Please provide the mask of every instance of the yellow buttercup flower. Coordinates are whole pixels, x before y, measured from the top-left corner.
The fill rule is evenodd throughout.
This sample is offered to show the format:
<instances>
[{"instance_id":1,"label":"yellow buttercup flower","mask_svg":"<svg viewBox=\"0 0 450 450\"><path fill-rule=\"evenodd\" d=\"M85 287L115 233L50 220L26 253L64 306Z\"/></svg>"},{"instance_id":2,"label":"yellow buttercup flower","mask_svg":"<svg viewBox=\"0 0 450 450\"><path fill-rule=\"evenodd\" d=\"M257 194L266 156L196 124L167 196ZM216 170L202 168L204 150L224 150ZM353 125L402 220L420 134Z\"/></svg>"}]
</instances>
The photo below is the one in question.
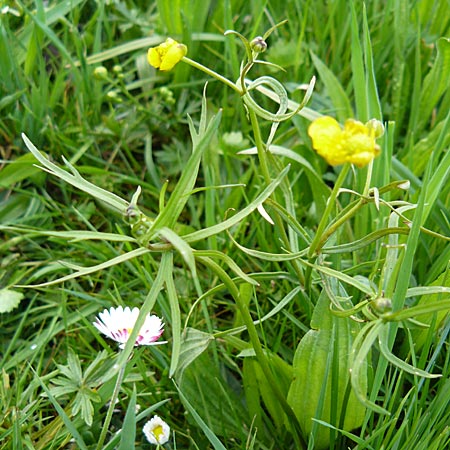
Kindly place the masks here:
<instances>
[{"instance_id":1,"label":"yellow buttercup flower","mask_svg":"<svg viewBox=\"0 0 450 450\"><path fill-rule=\"evenodd\" d=\"M153 47L148 50L147 59L150 65L162 71L169 71L186 55L187 51L187 47L183 44L176 41L170 38L168 38L165 42L156 47Z\"/></svg>"},{"instance_id":2,"label":"yellow buttercup flower","mask_svg":"<svg viewBox=\"0 0 450 450\"><path fill-rule=\"evenodd\" d=\"M340 165L348 162L354 164L359 167L365 166L377 156L380 152L380 147L376 144L375 139L383 133L383 128L381 122L372 120L365 124L353 119L346 120L343 129L333 117L325 116L314 120L308 128L308 133L312 140L314 149L331 165Z\"/></svg>"}]
</instances>

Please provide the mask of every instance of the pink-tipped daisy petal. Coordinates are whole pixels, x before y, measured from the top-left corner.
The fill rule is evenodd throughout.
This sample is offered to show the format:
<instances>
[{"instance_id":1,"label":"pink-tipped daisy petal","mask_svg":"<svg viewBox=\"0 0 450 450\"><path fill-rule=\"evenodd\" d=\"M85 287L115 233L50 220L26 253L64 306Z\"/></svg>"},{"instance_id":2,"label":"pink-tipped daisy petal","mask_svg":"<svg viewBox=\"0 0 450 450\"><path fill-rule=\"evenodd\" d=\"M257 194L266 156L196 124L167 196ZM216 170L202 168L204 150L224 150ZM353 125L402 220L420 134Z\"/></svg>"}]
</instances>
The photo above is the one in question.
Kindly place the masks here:
<instances>
[{"instance_id":1,"label":"pink-tipped daisy petal","mask_svg":"<svg viewBox=\"0 0 450 450\"><path fill-rule=\"evenodd\" d=\"M116 308L113 307L100 313L93 324L102 334L114 340L120 344L120 348L124 348L132 332L140 311L136 306L132 309L120 306ZM163 342L156 342L161 336L164 330L164 325L162 321L158 316L148 314L144 323L140 330L136 339L135 345L155 345Z\"/></svg>"}]
</instances>

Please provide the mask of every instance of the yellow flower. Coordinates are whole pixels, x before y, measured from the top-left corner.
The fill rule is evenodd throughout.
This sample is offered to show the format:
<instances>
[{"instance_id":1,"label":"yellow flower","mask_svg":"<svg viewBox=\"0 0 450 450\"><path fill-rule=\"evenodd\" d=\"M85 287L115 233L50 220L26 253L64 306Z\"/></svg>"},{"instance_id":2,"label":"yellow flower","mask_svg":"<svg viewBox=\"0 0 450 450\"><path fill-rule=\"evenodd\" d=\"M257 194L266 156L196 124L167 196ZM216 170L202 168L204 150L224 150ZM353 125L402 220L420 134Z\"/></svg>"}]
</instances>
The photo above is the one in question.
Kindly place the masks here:
<instances>
[{"instance_id":1,"label":"yellow flower","mask_svg":"<svg viewBox=\"0 0 450 450\"><path fill-rule=\"evenodd\" d=\"M187 47L183 44L179 43L169 37L165 42L156 47L153 47L148 50L147 59L150 65L162 71L169 71L186 55L187 51Z\"/></svg>"},{"instance_id":2,"label":"yellow flower","mask_svg":"<svg viewBox=\"0 0 450 450\"><path fill-rule=\"evenodd\" d=\"M343 129L333 117L325 116L314 120L309 127L308 133L312 140L314 149L331 165L339 165L349 162L359 167L365 166L377 156L380 152L380 147L376 144L375 139L381 135L383 131L382 124L378 121L371 120L365 125L358 121L351 119L346 120Z\"/></svg>"}]
</instances>

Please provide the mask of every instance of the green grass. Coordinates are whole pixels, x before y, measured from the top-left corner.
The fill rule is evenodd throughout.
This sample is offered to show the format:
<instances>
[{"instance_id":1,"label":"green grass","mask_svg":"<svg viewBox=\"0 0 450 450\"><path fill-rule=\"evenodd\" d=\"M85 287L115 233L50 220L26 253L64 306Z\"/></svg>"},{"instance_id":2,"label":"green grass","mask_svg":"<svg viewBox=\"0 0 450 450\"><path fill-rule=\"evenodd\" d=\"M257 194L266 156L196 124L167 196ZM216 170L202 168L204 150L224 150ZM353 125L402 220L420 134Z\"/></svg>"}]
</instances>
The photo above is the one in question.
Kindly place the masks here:
<instances>
[{"instance_id":1,"label":"green grass","mask_svg":"<svg viewBox=\"0 0 450 450\"><path fill-rule=\"evenodd\" d=\"M450 55L448 2L391 0L366 2L291 0L155 1L5 1L0 12L0 273L0 449L150 449L141 429L155 413L172 427L168 449L362 449L440 450L450 446L449 320L450 296L450 97L448 86ZM263 151L273 124L244 107L238 92L182 61L169 73L158 72L146 63L146 50L172 36L188 45L188 57L235 82L247 53L240 38L223 32L233 29L250 40L288 18L267 37L268 50L257 58L272 63L253 66L247 77L271 76L281 82L293 102L300 103L304 94L295 89L318 77L309 105L289 120L280 122L273 138L273 154ZM377 118L385 124L380 156L368 168L330 167L313 149L307 130L311 120L324 113L339 120ZM132 348L131 340L122 352L113 341L99 335L92 323L100 310L119 305L141 308L140 322L149 311L164 319L166 345ZM263 88L251 91L260 107L274 114L278 107ZM262 201L273 225L257 210ZM34 145L42 154L38 161L30 152ZM99 76L99 66L107 68L106 76Z\"/></svg>"}]
</instances>

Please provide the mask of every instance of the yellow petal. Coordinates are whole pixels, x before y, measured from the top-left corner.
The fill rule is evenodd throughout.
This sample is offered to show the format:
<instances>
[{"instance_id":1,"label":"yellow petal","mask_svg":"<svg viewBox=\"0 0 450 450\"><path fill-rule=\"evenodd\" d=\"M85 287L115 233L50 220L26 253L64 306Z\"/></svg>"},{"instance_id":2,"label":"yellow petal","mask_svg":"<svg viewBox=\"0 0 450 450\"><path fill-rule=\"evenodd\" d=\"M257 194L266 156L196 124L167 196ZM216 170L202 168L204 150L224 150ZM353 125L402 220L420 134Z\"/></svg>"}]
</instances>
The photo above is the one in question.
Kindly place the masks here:
<instances>
[{"instance_id":1,"label":"yellow petal","mask_svg":"<svg viewBox=\"0 0 450 450\"><path fill-rule=\"evenodd\" d=\"M157 48L151 48L148 50L147 57L148 63L152 66L156 68L159 68L161 64L161 58Z\"/></svg>"},{"instance_id":2,"label":"yellow petal","mask_svg":"<svg viewBox=\"0 0 450 450\"><path fill-rule=\"evenodd\" d=\"M344 131L349 134L352 135L365 134L369 135L369 131L366 125L365 126L362 122L352 119L347 119L345 122L344 127Z\"/></svg>"},{"instance_id":3,"label":"yellow petal","mask_svg":"<svg viewBox=\"0 0 450 450\"><path fill-rule=\"evenodd\" d=\"M176 43L170 46L167 51L162 60L161 64L159 68L162 71L166 71L170 70L186 55L187 51L187 47L182 44Z\"/></svg>"},{"instance_id":4,"label":"yellow petal","mask_svg":"<svg viewBox=\"0 0 450 450\"><path fill-rule=\"evenodd\" d=\"M308 133L311 138L313 142L313 148L317 150L327 148L333 146L336 142L340 135L342 131L340 126L334 118L326 116L324 116L317 119L312 122L308 129Z\"/></svg>"},{"instance_id":5,"label":"yellow petal","mask_svg":"<svg viewBox=\"0 0 450 450\"><path fill-rule=\"evenodd\" d=\"M334 118L324 116L313 121L308 129L308 133L312 140L314 149L331 165L339 165L349 162L360 167L368 164L381 151L375 141L376 133L373 127L365 125L362 123L353 119L349 119L345 122L343 130Z\"/></svg>"},{"instance_id":6,"label":"yellow petal","mask_svg":"<svg viewBox=\"0 0 450 450\"><path fill-rule=\"evenodd\" d=\"M147 55L147 59L150 65L154 67L163 71L167 71L172 69L187 53L187 47L183 44L179 43L171 38L167 38L166 41L155 47L149 49Z\"/></svg>"},{"instance_id":7,"label":"yellow petal","mask_svg":"<svg viewBox=\"0 0 450 450\"><path fill-rule=\"evenodd\" d=\"M312 122L308 129L308 133L312 140L314 149L331 165L337 165L342 164L346 161L342 159L342 129L336 120L331 117L325 116L317 119Z\"/></svg>"}]
</instances>

